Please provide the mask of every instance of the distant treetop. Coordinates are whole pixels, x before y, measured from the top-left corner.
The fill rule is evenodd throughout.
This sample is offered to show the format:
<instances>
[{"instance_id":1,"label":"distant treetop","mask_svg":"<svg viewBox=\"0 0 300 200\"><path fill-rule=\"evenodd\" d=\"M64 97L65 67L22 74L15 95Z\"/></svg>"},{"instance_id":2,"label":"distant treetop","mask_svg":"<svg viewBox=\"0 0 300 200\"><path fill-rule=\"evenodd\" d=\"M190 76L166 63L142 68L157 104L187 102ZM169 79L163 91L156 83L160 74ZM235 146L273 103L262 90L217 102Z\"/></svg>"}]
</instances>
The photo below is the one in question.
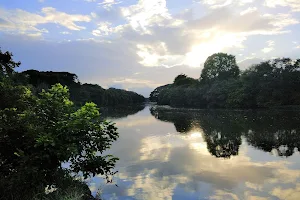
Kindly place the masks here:
<instances>
[{"instance_id":1,"label":"distant treetop","mask_svg":"<svg viewBox=\"0 0 300 200\"><path fill-rule=\"evenodd\" d=\"M236 63L236 61L235 56L229 54L223 53L217 53L208 57L204 64L204 67L201 74L201 81L206 82L210 82L214 80L225 80L231 78L235 78L239 76L240 71Z\"/></svg>"}]
</instances>

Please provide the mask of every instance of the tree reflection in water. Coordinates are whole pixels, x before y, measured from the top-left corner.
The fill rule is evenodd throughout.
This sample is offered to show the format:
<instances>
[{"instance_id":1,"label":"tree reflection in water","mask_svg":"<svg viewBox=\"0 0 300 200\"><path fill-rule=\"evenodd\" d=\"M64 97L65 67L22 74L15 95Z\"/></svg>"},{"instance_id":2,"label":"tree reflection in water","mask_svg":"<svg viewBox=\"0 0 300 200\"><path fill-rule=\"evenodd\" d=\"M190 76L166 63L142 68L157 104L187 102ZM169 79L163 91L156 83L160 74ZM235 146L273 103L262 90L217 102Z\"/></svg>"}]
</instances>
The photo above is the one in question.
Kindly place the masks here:
<instances>
[{"instance_id":1,"label":"tree reflection in water","mask_svg":"<svg viewBox=\"0 0 300 200\"><path fill-rule=\"evenodd\" d=\"M245 137L247 142L254 147L263 151L272 153L278 156L283 156L287 157L293 155L300 147L300 113L293 111L271 110L249 111L210 110L194 110L172 109L156 106L150 108L151 114L156 118L162 121L172 122L179 133L184 134L196 129L202 129L203 131L202 135L207 145L208 151L213 155L220 158L229 158L238 155L239 149L242 142L242 137Z\"/></svg>"}]
</instances>

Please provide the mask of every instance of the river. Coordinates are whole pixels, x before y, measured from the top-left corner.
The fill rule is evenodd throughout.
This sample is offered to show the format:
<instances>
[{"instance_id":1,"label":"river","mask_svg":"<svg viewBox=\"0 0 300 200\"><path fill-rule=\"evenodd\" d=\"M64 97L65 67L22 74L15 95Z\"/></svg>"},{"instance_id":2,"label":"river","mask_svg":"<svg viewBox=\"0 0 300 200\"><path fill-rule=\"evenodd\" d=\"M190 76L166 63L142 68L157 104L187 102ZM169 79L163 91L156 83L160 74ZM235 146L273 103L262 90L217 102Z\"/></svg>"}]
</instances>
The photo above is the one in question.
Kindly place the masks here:
<instances>
[{"instance_id":1,"label":"river","mask_svg":"<svg viewBox=\"0 0 300 200\"><path fill-rule=\"evenodd\" d=\"M116 123L121 137L113 145L109 153L119 157L116 168L118 172L113 179L113 184L105 184L103 177L94 177L87 182L94 195L100 190L102 199L144 199L149 200L188 199L210 199L221 200L225 199L260 200L274 199L296 200L300 199L300 158L298 150L300 146L300 112L275 110L247 111L173 109L156 106L148 106L134 114L110 119Z\"/></svg>"}]
</instances>

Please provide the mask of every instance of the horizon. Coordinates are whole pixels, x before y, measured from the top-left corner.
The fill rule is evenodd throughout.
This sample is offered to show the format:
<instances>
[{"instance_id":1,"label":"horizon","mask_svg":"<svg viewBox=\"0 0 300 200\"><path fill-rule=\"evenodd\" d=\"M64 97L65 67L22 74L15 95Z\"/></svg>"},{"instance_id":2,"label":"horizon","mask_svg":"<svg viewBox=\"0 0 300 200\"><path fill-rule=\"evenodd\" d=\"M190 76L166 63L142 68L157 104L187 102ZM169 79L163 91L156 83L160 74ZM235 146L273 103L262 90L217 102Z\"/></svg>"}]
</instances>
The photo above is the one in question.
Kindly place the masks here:
<instances>
[{"instance_id":1,"label":"horizon","mask_svg":"<svg viewBox=\"0 0 300 200\"><path fill-rule=\"evenodd\" d=\"M243 70L252 65L260 62L278 57L289 57L295 60L300 52L300 41L298 37L300 30L299 22L300 16L300 2L288 0L259 0L189 0L183 1L167 0L140 0L136 1L100 0L72 0L67 3L57 0L53 1L45 0L31 0L24 2L16 0L4 0L0 6L0 39L2 51L11 51L14 55L14 60L23 62L18 71L33 69L41 71L64 71L77 74L81 83L97 84L105 88L111 87L133 91L148 97L151 91L159 86L171 83L177 75L183 73L193 78L199 78L204 62L208 56L220 52L232 54L236 56L238 66Z\"/></svg>"}]
</instances>

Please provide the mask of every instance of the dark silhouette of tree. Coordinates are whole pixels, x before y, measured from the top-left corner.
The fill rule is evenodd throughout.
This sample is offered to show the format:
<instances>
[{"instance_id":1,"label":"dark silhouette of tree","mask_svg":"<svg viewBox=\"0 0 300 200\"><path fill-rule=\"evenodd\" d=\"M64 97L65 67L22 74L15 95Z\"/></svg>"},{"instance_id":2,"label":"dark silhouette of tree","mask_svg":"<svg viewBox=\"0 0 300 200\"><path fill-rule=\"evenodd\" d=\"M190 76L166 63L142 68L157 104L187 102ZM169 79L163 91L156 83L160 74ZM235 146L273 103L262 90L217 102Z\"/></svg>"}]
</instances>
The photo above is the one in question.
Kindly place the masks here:
<instances>
[{"instance_id":1,"label":"dark silhouette of tree","mask_svg":"<svg viewBox=\"0 0 300 200\"><path fill-rule=\"evenodd\" d=\"M152 101L156 101L160 105L169 105L175 107L219 108L264 108L300 105L300 60L293 60L289 58L280 58L260 63L252 66L239 75L239 69L235 62L234 56L222 53L212 55L208 58L203 69L200 83L196 80L182 74L176 77L173 84L171 84L166 87L157 87L151 94Z\"/></svg>"},{"instance_id":2,"label":"dark silhouette of tree","mask_svg":"<svg viewBox=\"0 0 300 200\"><path fill-rule=\"evenodd\" d=\"M111 88L107 90L96 84L81 84L76 74L71 73L67 72L51 72L53 71L42 72L35 70L28 70L20 73L25 76L29 84L33 85L36 93L40 92L44 89L49 89L53 85L57 83L67 86L70 90L70 99L78 105L82 105L86 102L93 102L100 106L130 105L135 104L142 103L146 100L143 96L131 91L124 90Z\"/></svg>"},{"instance_id":3,"label":"dark silhouette of tree","mask_svg":"<svg viewBox=\"0 0 300 200\"><path fill-rule=\"evenodd\" d=\"M300 114L296 111L246 111L248 110L242 111L202 110L194 111L174 110L158 107L152 107L150 110L152 115L158 119L163 121L172 122L179 133L186 134L194 130L203 130L202 135L207 145L208 151L213 155L219 158L229 158L238 155L240 146L242 142L241 137L244 136L249 144L256 148L266 152L275 152L277 156L282 156L287 157L293 155L296 151L296 149L300 149Z\"/></svg>"},{"instance_id":4,"label":"dark silhouette of tree","mask_svg":"<svg viewBox=\"0 0 300 200\"><path fill-rule=\"evenodd\" d=\"M151 92L149 100L152 102L157 102L158 100L158 96L162 90L163 91L165 89L166 89L171 85L169 84L167 85L161 86L155 89Z\"/></svg>"},{"instance_id":5,"label":"dark silhouette of tree","mask_svg":"<svg viewBox=\"0 0 300 200\"><path fill-rule=\"evenodd\" d=\"M236 63L235 56L223 53L217 53L208 57L204 64L204 67L201 74L201 81L207 83L218 80L226 80L231 78L235 78L239 76L239 69Z\"/></svg>"},{"instance_id":6,"label":"dark silhouette of tree","mask_svg":"<svg viewBox=\"0 0 300 200\"><path fill-rule=\"evenodd\" d=\"M12 53L8 52L9 51L3 52L2 52L0 48L0 68L1 66L0 74L0 78L2 77L11 76L14 71L15 68L20 66L21 63L20 62L16 62L11 58L13 57Z\"/></svg>"},{"instance_id":7,"label":"dark silhouette of tree","mask_svg":"<svg viewBox=\"0 0 300 200\"><path fill-rule=\"evenodd\" d=\"M181 74L177 76L174 80L174 85L178 86L183 85L188 85L197 84L198 82L198 81L192 78L191 78L184 74Z\"/></svg>"},{"instance_id":8,"label":"dark silhouette of tree","mask_svg":"<svg viewBox=\"0 0 300 200\"><path fill-rule=\"evenodd\" d=\"M238 155L239 147L241 144L242 127L240 125L239 115L233 116L225 112L219 112L195 111L191 112L175 111L152 107L150 110L152 115L154 115L157 119L174 123L174 125L177 131L182 134L186 134L194 130L203 130L203 135L204 139L207 144L207 148L210 153L215 156L219 158L229 158Z\"/></svg>"}]
</instances>

